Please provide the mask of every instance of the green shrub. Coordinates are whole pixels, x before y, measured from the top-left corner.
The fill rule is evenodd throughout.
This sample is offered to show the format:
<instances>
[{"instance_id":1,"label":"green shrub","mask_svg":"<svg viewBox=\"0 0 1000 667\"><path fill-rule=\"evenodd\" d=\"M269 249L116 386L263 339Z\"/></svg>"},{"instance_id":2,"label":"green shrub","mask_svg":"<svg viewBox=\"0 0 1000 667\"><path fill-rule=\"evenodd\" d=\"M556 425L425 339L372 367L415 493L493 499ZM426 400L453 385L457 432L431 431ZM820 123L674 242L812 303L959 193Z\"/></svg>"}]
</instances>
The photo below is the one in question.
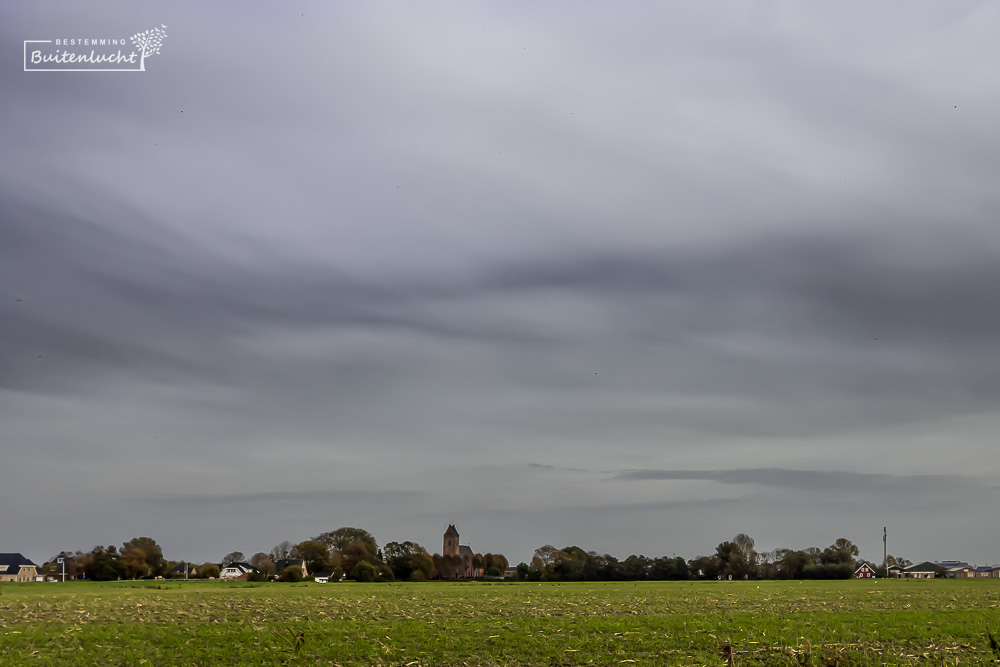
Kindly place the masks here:
<instances>
[{"instance_id":1,"label":"green shrub","mask_svg":"<svg viewBox=\"0 0 1000 667\"><path fill-rule=\"evenodd\" d=\"M806 579L849 579L853 576L854 570L852 564L848 563L808 565L803 568L802 576Z\"/></svg>"},{"instance_id":2,"label":"green shrub","mask_svg":"<svg viewBox=\"0 0 1000 667\"><path fill-rule=\"evenodd\" d=\"M359 561L351 571L350 575L352 579L361 582L371 582L375 580L379 572L377 568L371 564L365 561Z\"/></svg>"}]
</instances>

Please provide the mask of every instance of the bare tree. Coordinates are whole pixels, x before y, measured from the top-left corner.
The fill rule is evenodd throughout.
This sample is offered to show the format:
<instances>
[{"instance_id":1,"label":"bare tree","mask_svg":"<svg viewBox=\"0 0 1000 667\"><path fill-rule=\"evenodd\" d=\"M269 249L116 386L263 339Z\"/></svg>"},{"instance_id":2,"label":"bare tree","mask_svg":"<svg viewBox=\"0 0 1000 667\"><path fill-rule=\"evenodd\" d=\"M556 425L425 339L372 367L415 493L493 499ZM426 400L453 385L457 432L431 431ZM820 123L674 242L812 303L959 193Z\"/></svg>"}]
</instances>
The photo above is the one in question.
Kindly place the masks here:
<instances>
[{"instance_id":1,"label":"bare tree","mask_svg":"<svg viewBox=\"0 0 1000 667\"><path fill-rule=\"evenodd\" d=\"M291 541L285 540L274 546L270 552L271 559L276 561L278 560L290 558L295 545Z\"/></svg>"},{"instance_id":2,"label":"bare tree","mask_svg":"<svg viewBox=\"0 0 1000 667\"><path fill-rule=\"evenodd\" d=\"M246 559L245 553L237 551L233 551L224 556L222 560L222 563L224 566L235 562L244 562Z\"/></svg>"}]
</instances>

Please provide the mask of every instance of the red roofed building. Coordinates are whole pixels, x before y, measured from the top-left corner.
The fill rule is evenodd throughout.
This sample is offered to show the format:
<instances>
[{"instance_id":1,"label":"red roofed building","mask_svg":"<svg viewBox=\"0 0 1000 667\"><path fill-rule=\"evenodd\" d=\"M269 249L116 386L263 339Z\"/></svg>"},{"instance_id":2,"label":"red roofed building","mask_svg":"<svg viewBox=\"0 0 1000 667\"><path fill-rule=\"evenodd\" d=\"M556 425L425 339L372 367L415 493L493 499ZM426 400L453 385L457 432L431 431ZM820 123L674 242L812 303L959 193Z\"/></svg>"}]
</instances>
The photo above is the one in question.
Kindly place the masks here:
<instances>
[{"instance_id":1,"label":"red roofed building","mask_svg":"<svg viewBox=\"0 0 1000 667\"><path fill-rule=\"evenodd\" d=\"M875 570L867 563L862 563L855 572L853 578L858 579L872 579L876 578Z\"/></svg>"}]
</instances>

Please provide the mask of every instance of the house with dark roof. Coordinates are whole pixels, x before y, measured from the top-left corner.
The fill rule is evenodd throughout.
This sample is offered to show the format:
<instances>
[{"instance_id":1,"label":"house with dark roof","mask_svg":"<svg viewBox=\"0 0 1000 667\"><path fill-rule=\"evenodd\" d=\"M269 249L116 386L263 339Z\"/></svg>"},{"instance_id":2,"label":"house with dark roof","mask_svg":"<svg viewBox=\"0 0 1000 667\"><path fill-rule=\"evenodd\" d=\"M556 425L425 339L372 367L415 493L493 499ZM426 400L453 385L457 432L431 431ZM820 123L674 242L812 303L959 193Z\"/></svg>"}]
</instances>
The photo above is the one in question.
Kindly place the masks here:
<instances>
[{"instance_id":1,"label":"house with dark roof","mask_svg":"<svg viewBox=\"0 0 1000 667\"><path fill-rule=\"evenodd\" d=\"M175 578L185 578L196 577L198 570L196 566L182 561L168 572L168 576Z\"/></svg>"},{"instance_id":2,"label":"house with dark roof","mask_svg":"<svg viewBox=\"0 0 1000 667\"><path fill-rule=\"evenodd\" d=\"M925 579L934 578L939 573L946 570L939 564L933 562L925 561L902 569L899 574L899 578L910 579Z\"/></svg>"},{"instance_id":3,"label":"house with dark roof","mask_svg":"<svg viewBox=\"0 0 1000 667\"><path fill-rule=\"evenodd\" d=\"M38 574L38 566L29 559L18 553L0 553L0 582L31 582L35 581Z\"/></svg>"},{"instance_id":4,"label":"house with dark roof","mask_svg":"<svg viewBox=\"0 0 1000 667\"><path fill-rule=\"evenodd\" d=\"M973 568L969 563L963 561L951 560L946 560L944 561L935 561L934 564L938 565L947 570L965 568Z\"/></svg>"},{"instance_id":5,"label":"house with dark roof","mask_svg":"<svg viewBox=\"0 0 1000 667\"><path fill-rule=\"evenodd\" d=\"M250 574L259 574L258 570L248 563L242 562L235 562L227 565L221 569L219 578L229 580L239 580L243 581L247 580Z\"/></svg>"}]
</instances>

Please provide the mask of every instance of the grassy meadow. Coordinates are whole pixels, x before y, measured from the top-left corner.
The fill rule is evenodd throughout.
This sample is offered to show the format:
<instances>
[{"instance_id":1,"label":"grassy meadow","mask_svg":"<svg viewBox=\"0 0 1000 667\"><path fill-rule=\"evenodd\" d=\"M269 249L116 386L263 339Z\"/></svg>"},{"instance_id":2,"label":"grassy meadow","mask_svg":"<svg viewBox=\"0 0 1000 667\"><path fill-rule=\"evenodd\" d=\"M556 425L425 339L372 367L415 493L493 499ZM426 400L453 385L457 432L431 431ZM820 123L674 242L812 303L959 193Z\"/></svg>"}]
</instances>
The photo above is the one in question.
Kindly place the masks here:
<instances>
[{"instance_id":1,"label":"grassy meadow","mask_svg":"<svg viewBox=\"0 0 1000 667\"><path fill-rule=\"evenodd\" d=\"M270 584L166 581L152 582L0 584L0 665L106 665L522 665L845 665L978 664L998 662L986 628L1000 639L1000 580L572 583Z\"/></svg>"}]
</instances>

